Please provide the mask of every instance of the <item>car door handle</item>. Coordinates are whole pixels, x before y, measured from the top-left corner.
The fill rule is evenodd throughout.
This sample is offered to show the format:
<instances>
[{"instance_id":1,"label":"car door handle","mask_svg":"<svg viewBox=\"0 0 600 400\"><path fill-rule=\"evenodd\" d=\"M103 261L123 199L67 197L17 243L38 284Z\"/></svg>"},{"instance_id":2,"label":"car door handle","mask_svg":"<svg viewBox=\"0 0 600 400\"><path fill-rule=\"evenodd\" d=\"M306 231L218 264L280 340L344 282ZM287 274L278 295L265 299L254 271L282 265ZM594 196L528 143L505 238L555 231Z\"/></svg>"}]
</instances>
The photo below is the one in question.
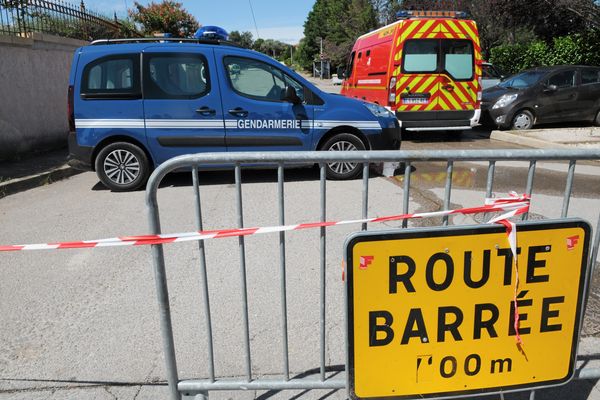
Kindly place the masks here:
<instances>
[{"instance_id":1,"label":"car door handle","mask_svg":"<svg viewBox=\"0 0 600 400\"><path fill-rule=\"evenodd\" d=\"M230 108L229 113L236 116L243 117L247 117L248 115L248 111L240 107L235 107L237 108L231 109Z\"/></svg>"},{"instance_id":2,"label":"car door handle","mask_svg":"<svg viewBox=\"0 0 600 400\"><path fill-rule=\"evenodd\" d=\"M194 110L198 113L204 116L211 116L216 115L216 110L214 109L212 109L206 106L204 106Z\"/></svg>"}]
</instances>

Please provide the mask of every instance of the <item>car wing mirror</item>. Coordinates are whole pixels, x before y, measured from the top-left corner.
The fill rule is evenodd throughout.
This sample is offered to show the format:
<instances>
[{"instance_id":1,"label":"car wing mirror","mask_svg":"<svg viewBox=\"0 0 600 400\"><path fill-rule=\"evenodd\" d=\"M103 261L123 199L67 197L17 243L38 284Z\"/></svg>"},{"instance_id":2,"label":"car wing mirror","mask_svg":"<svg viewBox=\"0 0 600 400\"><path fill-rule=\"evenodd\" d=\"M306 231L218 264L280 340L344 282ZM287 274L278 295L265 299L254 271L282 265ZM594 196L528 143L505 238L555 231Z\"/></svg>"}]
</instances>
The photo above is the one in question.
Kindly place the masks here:
<instances>
[{"instance_id":1,"label":"car wing mirror","mask_svg":"<svg viewBox=\"0 0 600 400\"><path fill-rule=\"evenodd\" d=\"M297 94L295 88L291 86L287 86L285 89L285 92L283 100L284 100L293 104L297 104L301 103L301 100Z\"/></svg>"}]
</instances>

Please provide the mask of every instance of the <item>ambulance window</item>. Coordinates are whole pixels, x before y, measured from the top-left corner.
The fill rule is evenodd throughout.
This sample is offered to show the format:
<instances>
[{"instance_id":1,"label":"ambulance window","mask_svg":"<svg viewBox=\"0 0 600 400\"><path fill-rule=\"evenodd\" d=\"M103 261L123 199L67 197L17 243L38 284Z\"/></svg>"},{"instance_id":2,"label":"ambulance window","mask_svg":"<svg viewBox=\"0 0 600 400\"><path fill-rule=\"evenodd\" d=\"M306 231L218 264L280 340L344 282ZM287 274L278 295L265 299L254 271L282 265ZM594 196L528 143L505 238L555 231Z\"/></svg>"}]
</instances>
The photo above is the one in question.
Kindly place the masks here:
<instances>
[{"instance_id":1,"label":"ambulance window","mask_svg":"<svg viewBox=\"0 0 600 400\"><path fill-rule=\"evenodd\" d=\"M356 53L354 52L352 52L350 56L350 61L349 59L347 74L347 78L350 78L352 75L354 63L354 61Z\"/></svg>"},{"instance_id":2,"label":"ambulance window","mask_svg":"<svg viewBox=\"0 0 600 400\"><path fill-rule=\"evenodd\" d=\"M442 40L442 47L444 55L444 70L450 74L454 78L458 80L465 80L472 79L473 75L474 64L473 43L469 40L449 40Z\"/></svg>"},{"instance_id":3,"label":"ambulance window","mask_svg":"<svg viewBox=\"0 0 600 400\"><path fill-rule=\"evenodd\" d=\"M90 99L98 99L139 98L140 95L138 67L139 63L139 56L135 55L119 55L113 56L105 57L90 63L84 68L81 89L81 94L83 98Z\"/></svg>"},{"instance_id":4,"label":"ambulance window","mask_svg":"<svg viewBox=\"0 0 600 400\"><path fill-rule=\"evenodd\" d=\"M403 64L403 71L410 73L436 72L438 65L438 49L439 41L437 40L423 39L425 40L407 40L404 47Z\"/></svg>"},{"instance_id":5,"label":"ambulance window","mask_svg":"<svg viewBox=\"0 0 600 400\"><path fill-rule=\"evenodd\" d=\"M235 92L243 96L259 100L270 101L283 101L286 84L284 75L281 71L266 63L253 59L237 57L225 57L224 62L228 77L232 87Z\"/></svg>"},{"instance_id":6,"label":"ambulance window","mask_svg":"<svg viewBox=\"0 0 600 400\"><path fill-rule=\"evenodd\" d=\"M210 89L208 78L208 71L206 59L202 55L196 54L175 53L173 54L149 54L145 55L144 67L144 97L148 99L189 99L202 97L208 93Z\"/></svg>"}]
</instances>

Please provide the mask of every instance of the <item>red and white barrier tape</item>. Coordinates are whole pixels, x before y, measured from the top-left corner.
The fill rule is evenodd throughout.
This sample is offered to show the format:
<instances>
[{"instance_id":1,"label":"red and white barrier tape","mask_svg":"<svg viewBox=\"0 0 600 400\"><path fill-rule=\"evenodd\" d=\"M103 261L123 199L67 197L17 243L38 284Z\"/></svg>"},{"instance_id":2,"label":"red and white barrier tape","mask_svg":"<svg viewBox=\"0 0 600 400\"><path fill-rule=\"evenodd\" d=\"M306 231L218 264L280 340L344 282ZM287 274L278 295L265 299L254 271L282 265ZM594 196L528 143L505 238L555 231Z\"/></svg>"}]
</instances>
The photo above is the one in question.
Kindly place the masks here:
<instances>
[{"instance_id":1,"label":"red and white barrier tape","mask_svg":"<svg viewBox=\"0 0 600 400\"><path fill-rule=\"evenodd\" d=\"M242 236L325 227L340 225L368 223L377 223L407 219L428 218L459 214L466 215L504 211L504 213L490 220L489 223L496 223L527 212L529 208L530 197L526 195L518 195L512 191L510 197L486 199L484 206L441 211L398 215L352 220L332 222L331 221L267 227L227 229L208 231L199 231L169 234L132 236L127 236L85 241L13 245L0 245L0 252L15 251L66 249L123 246L133 246L162 244Z\"/></svg>"}]
</instances>

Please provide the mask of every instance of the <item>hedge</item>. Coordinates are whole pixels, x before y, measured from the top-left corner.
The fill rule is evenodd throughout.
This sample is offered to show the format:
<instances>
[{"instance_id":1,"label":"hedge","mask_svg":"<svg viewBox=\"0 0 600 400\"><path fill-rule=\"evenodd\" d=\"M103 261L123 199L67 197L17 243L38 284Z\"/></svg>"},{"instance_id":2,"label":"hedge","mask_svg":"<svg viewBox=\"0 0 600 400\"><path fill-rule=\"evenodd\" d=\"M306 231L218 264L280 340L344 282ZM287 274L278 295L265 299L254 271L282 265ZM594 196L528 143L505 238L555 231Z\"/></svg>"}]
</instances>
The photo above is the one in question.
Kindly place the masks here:
<instances>
[{"instance_id":1,"label":"hedge","mask_svg":"<svg viewBox=\"0 0 600 400\"><path fill-rule=\"evenodd\" d=\"M583 34L577 34L555 38L551 44L540 41L534 41L528 44L504 45L495 47L490 50L490 62L496 65L509 74L516 73L525 69L541 66L546 66L567 64L582 65L600 65L600 30L594 30Z\"/></svg>"}]
</instances>

